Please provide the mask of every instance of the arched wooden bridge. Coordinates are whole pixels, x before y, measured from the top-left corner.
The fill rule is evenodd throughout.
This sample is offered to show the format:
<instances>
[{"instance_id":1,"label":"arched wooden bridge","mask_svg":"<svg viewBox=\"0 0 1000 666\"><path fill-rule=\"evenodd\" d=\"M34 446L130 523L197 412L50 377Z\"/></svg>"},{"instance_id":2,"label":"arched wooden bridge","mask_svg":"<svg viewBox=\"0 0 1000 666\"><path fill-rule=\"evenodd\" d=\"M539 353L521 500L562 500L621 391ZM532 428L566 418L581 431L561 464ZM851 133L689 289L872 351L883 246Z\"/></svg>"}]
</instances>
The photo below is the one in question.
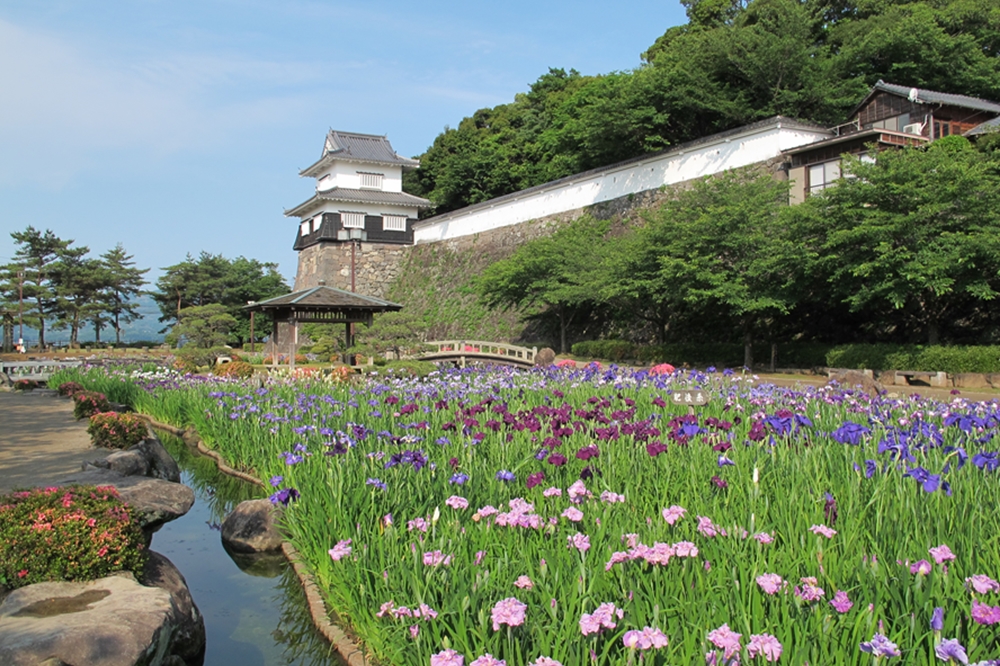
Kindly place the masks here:
<instances>
[{"instance_id":1,"label":"arched wooden bridge","mask_svg":"<svg viewBox=\"0 0 1000 666\"><path fill-rule=\"evenodd\" d=\"M435 361L448 361L457 363L460 367L464 367L471 362L483 362L510 365L515 367L528 368L534 367L538 347L529 348L503 343L469 340L448 340L446 341L434 341L423 343L428 349L419 356L420 360Z\"/></svg>"}]
</instances>

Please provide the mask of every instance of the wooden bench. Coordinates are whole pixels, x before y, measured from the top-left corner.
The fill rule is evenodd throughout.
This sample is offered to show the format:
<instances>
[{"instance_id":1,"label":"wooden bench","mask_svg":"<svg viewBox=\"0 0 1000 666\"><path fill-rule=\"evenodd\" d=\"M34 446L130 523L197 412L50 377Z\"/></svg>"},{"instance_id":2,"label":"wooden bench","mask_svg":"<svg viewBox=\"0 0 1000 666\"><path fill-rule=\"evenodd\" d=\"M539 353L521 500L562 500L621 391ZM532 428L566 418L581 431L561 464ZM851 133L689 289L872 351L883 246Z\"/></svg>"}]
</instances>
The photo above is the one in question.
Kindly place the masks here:
<instances>
[{"instance_id":1,"label":"wooden bench","mask_svg":"<svg viewBox=\"0 0 1000 666\"><path fill-rule=\"evenodd\" d=\"M915 385L912 381L926 382L927 385L934 387L948 387L948 376L946 372L920 371L897 371L894 372L894 385Z\"/></svg>"}]
</instances>

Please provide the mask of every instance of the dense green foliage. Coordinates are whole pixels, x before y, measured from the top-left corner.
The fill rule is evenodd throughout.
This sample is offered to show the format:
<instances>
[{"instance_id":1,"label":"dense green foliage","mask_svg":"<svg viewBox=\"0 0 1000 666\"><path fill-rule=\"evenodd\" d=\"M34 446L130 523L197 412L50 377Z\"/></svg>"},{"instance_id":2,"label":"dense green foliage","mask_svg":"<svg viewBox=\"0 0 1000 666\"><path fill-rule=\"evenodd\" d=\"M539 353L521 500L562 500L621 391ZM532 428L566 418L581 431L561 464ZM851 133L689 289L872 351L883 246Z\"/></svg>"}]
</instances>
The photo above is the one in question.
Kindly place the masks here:
<instances>
[{"instance_id":1,"label":"dense green foliage","mask_svg":"<svg viewBox=\"0 0 1000 666\"><path fill-rule=\"evenodd\" d=\"M588 314L587 307L593 300L593 295L601 286L602 241L609 228L609 223L584 216L552 234L535 240L518 248L511 256L488 267L475 284L487 306L503 308L532 308L543 306L546 313L554 316L558 320L560 353L567 351L566 333L575 318Z\"/></svg>"},{"instance_id":2,"label":"dense green foliage","mask_svg":"<svg viewBox=\"0 0 1000 666\"><path fill-rule=\"evenodd\" d=\"M572 336L618 338L635 343L744 342L743 362L725 356L725 365L751 365L752 342L845 344L853 342L995 344L999 318L993 304L1000 289L1000 160L986 141L979 150L962 137L948 137L925 147L876 152L872 161L844 160L845 179L796 206L786 206L786 185L757 170L732 171L697 182L645 215L645 222L622 233L580 243L581 269L571 277L547 250L555 241L540 239L523 244L514 255L489 267L476 283L485 304L531 307L541 301L546 307L532 319L556 313L553 303L536 295L576 289L575 311L587 314L571 332ZM667 357L667 362L694 362L686 357Z\"/></svg>"},{"instance_id":3,"label":"dense green foliage","mask_svg":"<svg viewBox=\"0 0 1000 666\"><path fill-rule=\"evenodd\" d=\"M74 414L75 418L80 419L89 418L98 413L110 411L111 407L108 399L103 393L88 390L86 391L78 391L72 394L72 398L74 402Z\"/></svg>"},{"instance_id":4,"label":"dense green foliage","mask_svg":"<svg viewBox=\"0 0 1000 666\"><path fill-rule=\"evenodd\" d=\"M879 81L1000 100L1000 7L992 0L686 0L689 23L669 29L643 54L641 65L630 71L585 77L575 70L551 69L510 103L479 110L439 135L421 158L421 167L405 177L406 190L430 198L442 213L555 179L678 144L779 114L831 125L842 122L869 87Z\"/></svg>"},{"instance_id":5,"label":"dense green foliage","mask_svg":"<svg viewBox=\"0 0 1000 666\"><path fill-rule=\"evenodd\" d=\"M61 488L39 488L0 496L0 584L12 589L44 581L85 581L104 577L116 571L141 571L146 559L145 538L129 508L122 503L113 487L69 486Z\"/></svg>"},{"instance_id":6,"label":"dense green foliage","mask_svg":"<svg viewBox=\"0 0 1000 666\"><path fill-rule=\"evenodd\" d=\"M119 413L111 411L95 413L90 418L88 429L93 444L99 447L119 449L123 450L141 442L149 435L145 420L137 414L131 413Z\"/></svg>"},{"instance_id":7,"label":"dense green foliage","mask_svg":"<svg viewBox=\"0 0 1000 666\"><path fill-rule=\"evenodd\" d=\"M197 306L222 305L227 313L235 319L227 334L228 339L239 344L249 340L250 314L243 308L251 301L261 301L288 293L290 289L277 269L277 264L239 257L231 260L219 255L202 252L196 260L190 254L180 263L164 268L164 273L156 282L157 292L151 293L162 314L159 321L176 322L184 309ZM254 336L259 339L270 333L258 326Z\"/></svg>"}]
</instances>

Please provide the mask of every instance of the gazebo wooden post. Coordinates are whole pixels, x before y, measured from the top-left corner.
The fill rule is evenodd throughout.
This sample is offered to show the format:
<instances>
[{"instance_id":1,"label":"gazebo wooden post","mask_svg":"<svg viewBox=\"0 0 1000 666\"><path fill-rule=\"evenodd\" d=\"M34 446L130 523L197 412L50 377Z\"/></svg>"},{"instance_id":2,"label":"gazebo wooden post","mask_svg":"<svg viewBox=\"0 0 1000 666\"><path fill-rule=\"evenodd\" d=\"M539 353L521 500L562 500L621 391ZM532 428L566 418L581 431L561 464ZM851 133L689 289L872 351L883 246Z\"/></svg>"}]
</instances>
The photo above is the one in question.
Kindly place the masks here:
<instances>
[{"instance_id":1,"label":"gazebo wooden post","mask_svg":"<svg viewBox=\"0 0 1000 666\"><path fill-rule=\"evenodd\" d=\"M278 317L272 315L272 325L271 346L272 350L271 359L271 367L274 368L277 364L278 351L279 333L278 335L279 327Z\"/></svg>"},{"instance_id":2,"label":"gazebo wooden post","mask_svg":"<svg viewBox=\"0 0 1000 666\"><path fill-rule=\"evenodd\" d=\"M346 333L345 338L346 344L344 360L348 365L353 365L351 362L351 356L350 348L354 345L353 334L353 323L348 323L345 325L346 329Z\"/></svg>"}]
</instances>

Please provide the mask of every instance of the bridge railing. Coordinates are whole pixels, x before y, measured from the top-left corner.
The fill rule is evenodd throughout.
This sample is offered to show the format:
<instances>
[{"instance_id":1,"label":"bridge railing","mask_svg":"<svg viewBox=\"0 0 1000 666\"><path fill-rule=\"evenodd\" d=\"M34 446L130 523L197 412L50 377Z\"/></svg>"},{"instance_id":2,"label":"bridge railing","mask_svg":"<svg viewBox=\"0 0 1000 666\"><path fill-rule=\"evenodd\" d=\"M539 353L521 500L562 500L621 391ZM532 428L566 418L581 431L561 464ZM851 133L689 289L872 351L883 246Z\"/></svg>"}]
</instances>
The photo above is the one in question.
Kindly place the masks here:
<instances>
[{"instance_id":1,"label":"bridge railing","mask_svg":"<svg viewBox=\"0 0 1000 666\"><path fill-rule=\"evenodd\" d=\"M534 365L538 347L529 348L503 343L474 340L457 340L432 341L424 343L425 349L424 356L435 356L448 355L461 356L465 355L472 356L501 357L519 361L525 364Z\"/></svg>"},{"instance_id":2,"label":"bridge railing","mask_svg":"<svg viewBox=\"0 0 1000 666\"><path fill-rule=\"evenodd\" d=\"M27 361L6 361L0 362L0 371L12 381L16 381L20 379L29 379L37 381L47 380L54 373L62 369L79 367L83 365L83 360L29 360Z\"/></svg>"}]
</instances>

